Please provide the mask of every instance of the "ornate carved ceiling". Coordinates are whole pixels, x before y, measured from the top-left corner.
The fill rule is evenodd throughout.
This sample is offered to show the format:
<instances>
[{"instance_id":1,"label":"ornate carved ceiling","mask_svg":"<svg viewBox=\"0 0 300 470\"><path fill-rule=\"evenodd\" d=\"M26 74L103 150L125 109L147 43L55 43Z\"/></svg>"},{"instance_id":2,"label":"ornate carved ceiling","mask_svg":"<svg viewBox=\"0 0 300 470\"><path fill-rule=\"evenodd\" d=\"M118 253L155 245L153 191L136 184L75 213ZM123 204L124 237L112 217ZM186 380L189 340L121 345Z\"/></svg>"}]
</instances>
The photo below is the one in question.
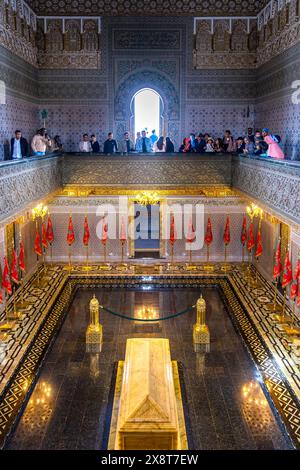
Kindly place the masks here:
<instances>
[{"instance_id":1,"label":"ornate carved ceiling","mask_svg":"<svg viewBox=\"0 0 300 470\"><path fill-rule=\"evenodd\" d=\"M257 14L266 4L268 0L27 0L27 2L38 15L76 15L127 16L137 16L141 15L150 16L176 16L180 15L191 16L249 16Z\"/></svg>"}]
</instances>

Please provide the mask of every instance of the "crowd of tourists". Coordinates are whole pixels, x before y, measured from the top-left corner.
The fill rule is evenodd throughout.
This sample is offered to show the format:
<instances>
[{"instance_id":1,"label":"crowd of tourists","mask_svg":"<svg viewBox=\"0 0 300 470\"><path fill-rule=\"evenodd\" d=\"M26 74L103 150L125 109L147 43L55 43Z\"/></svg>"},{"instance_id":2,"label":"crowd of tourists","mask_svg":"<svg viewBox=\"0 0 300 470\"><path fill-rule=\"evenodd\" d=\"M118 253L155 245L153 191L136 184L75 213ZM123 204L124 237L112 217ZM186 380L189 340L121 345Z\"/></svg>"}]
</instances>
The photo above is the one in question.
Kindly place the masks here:
<instances>
[{"instance_id":1,"label":"crowd of tourists","mask_svg":"<svg viewBox=\"0 0 300 470\"><path fill-rule=\"evenodd\" d=\"M197 153L201 154L224 153L234 153L246 155L267 156L274 158L281 159L285 158L281 146L281 139L279 135L272 134L268 128L254 130L250 126L245 135L234 138L230 130L226 130L223 137L214 138L208 133L191 133L183 139L183 143L178 150L179 153ZM129 132L125 132L122 138L117 142L112 132L108 133L107 137L102 146L95 135L83 134L82 138L78 146L78 151L82 153L92 153L96 154L100 153L109 154L119 153L124 154L135 153L174 153L175 149L174 144L170 137L157 136L155 129L149 134L145 129L136 133L136 138L132 139ZM63 151L63 145L59 136L57 134L53 139L49 136L46 129L43 128L37 131L31 142L30 147L27 141L22 135L20 130L15 130L15 136L11 139L10 156L11 159L17 159L26 157L30 155L42 156L49 152L59 152Z\"/></svg>"}]
</instances>

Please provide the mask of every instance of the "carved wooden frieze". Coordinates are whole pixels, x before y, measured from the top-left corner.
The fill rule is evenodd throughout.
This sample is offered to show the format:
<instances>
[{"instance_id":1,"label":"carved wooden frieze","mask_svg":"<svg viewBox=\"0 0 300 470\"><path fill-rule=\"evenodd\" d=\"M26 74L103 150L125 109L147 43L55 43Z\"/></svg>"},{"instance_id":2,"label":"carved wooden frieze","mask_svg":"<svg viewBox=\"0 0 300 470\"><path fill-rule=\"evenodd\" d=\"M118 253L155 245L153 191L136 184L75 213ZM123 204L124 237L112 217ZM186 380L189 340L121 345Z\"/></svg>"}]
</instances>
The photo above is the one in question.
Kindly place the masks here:
<instances>
[{"instance_id":1,"label":"carved wooden frieze","mask_svg":"<svg viewBox=\"0 0 300 470\"><path fill-rule=\"evenodd\" d=\"M19 10L15 12L11 5L7 5L2 0L0 3L0 44L32 65L36 65L37 61L37 51L35 45L35 31L33 31L33 24L30 17L27 25L26 20L20 16L21 12Z\"/></svg>"},{"instance_id":2,"label":"carved wooden frieze","mask_svg":"<svg viewBox=\"0 0 300 470\"><path fill-rule=\"evenodd\" d=\"M234 68L239 69L254 68L270 60L276 55L286 50L300 41L300 5L299 0L281 1L274 0L266 5L265 9L260 12L257 17L224 18L220 19L216 17L208 18L195 18L193 62L194 69L227 69Z\"/></svg>"}]
</instances>

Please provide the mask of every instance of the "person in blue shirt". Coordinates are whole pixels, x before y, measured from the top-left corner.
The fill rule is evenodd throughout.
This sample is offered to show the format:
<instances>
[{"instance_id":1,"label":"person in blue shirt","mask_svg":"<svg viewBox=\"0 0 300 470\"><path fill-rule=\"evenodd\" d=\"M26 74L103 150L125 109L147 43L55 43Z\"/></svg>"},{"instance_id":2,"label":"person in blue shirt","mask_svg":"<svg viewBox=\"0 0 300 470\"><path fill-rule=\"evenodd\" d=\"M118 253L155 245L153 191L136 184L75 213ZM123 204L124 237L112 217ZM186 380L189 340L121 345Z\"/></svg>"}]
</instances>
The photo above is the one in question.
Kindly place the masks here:
<instances>
[{"instance_id":1,"label":"person in blue shirt","mask_svg":"<svg viewBox=\"0 0 300 470\"><path fill-rule=\"evenodd\" d=\"M152 135L150 137L151 144L152 148L154 144L156 141L157 143L158 137L155 132L156 132L154 128L152 131Z\"/></svg>"}]
</instances>

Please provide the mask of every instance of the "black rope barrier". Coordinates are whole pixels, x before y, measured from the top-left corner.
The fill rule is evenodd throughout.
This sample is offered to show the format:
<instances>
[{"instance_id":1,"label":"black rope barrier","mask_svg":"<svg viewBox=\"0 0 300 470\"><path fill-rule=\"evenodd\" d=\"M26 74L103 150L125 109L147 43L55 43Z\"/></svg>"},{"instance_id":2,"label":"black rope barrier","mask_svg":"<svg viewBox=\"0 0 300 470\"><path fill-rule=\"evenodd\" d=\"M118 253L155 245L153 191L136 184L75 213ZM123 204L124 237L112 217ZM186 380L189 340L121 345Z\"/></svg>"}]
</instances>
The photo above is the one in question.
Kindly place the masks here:
<instances>
[{"instance_id":1,"label":"black rope barrier","mask_svg":"<svg viewBox=\"0 0 300 470\"><path fill-rule=\"evenodd\" d=\"M131 320L143 322L155 322L167 320L177 317L184 314L188 312L196 307L196 304L186 308L185 310L178 312L174 314L170 314L165 317L161 317L153 319L147 319L132 317L116 312L113 311L108 308L101 305L100 306L101 309L115 316L126 319L127 320Z\"/></svg>"}]
</instances>

